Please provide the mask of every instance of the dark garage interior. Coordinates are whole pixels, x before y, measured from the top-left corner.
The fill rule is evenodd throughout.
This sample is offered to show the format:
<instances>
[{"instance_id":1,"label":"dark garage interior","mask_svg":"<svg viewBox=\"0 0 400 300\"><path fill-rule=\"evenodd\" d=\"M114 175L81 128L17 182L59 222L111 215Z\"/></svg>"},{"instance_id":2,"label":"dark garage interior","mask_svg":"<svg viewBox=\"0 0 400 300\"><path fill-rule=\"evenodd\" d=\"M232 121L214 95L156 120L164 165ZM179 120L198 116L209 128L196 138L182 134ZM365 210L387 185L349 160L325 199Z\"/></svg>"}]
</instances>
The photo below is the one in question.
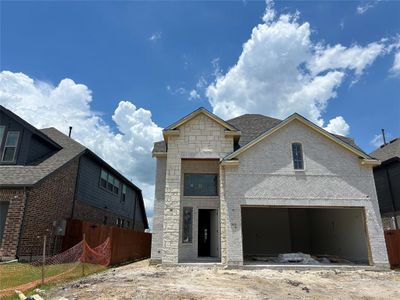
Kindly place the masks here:
<instances>
[{"instance_id":1,"label":"dark garage interior","mask_svg":"<svg viewBox=\"0 0 400 300\"><path fill-rule=\"evenodd\" d=\"M275 263L308 263L304 261L291 260L282 262L282 257L287 259L286 254L297 253L308 254L319 263L358 264L369 264L368 247L364 217L364 212L362 208L297 208L285 207L281 208L261 207L242 207L242 231L244 263L254 262Z\"/></svg>"}]
</instances>

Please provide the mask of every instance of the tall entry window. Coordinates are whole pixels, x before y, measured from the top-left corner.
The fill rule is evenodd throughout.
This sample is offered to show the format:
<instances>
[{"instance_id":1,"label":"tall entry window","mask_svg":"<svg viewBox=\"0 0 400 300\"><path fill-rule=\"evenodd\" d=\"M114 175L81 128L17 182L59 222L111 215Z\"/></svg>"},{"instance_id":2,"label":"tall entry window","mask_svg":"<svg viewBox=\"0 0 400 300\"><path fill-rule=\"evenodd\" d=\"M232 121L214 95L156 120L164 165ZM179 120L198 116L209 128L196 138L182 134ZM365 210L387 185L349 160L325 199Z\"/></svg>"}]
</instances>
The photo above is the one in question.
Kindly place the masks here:
<instances>
[{"instance_id":1,"label":"tall entry window","mask_svg":"<svg viewBox=\"0 0 400 300\"><path fill-rule=\"evenodd\" d=\"M293 165L295 170L303 170L304 168L303 154L302 145L301 143L292 143L292 147Z\"/></svg>"},{"instance_id":2,"label":"tall entry window","mask_svg":"<svg viewBox=\"0 0 400 300\"><path fill-rule=\"evenodd\" d=\"M193 214L193 208L191 207L183 207L183 222L182 239L182 243L192 243L192 234Z\"/></svg>"},{"instance_id":3,"label":"tall entry window","mask_svg":"<svg viewBox=\"0 0 400 300\"><path fill-rule=\"evenodd\" d=\"M184 196L218 196L218 174L184 174Z\"/></svg>"}]
</instances>

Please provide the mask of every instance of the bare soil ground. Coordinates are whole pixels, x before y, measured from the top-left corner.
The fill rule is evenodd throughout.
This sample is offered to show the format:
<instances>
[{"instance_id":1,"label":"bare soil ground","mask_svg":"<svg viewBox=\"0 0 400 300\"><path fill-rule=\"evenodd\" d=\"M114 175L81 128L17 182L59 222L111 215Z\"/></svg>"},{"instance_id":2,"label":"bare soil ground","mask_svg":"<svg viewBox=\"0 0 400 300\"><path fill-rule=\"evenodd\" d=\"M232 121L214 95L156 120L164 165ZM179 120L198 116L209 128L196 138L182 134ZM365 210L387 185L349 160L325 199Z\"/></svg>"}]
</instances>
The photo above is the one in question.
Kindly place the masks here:
<instances>
[{"instance_id":1,"label":"bare soil ground","mask_svg":"<svg viewBox=\"0 0 400 300\"><path fill-rule=\"evenodd\" d=\"M171 267L149 266L147 261L142 261L113 269L59 286L49 291L46 298L57 299L64 297L70 300L75 299L400 299L400 272L391 271L379 272L360 270L355 271L331 270L276 270L268 269L246 270L228 270L221 267L197 267L187 266Z\"/></svg>"}]
</instances>

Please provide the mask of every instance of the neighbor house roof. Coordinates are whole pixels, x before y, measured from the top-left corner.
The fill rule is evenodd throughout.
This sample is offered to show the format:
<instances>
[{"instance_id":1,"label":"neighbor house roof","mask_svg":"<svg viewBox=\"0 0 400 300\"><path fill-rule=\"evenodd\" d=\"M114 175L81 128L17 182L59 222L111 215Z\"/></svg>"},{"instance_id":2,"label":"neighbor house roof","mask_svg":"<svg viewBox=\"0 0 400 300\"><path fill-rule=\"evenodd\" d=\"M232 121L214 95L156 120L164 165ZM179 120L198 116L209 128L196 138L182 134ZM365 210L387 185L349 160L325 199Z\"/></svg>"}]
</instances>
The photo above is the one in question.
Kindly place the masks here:
<instances>
[{"instance_id":1,"label":"neighbor house roof","mask_svg":"<svg viewBox=\"0 0 400 300\"><path fill-rule=\"evenodd\" d=\"M400 158L400 138L396 138L386 144L381 146L370 154L370 156L374 157L382 161L386 161L387 160L395 157Z\"/></svg>"},{"instance_id":2,"label":"neighbor house roof","mask_svg":"<svg viewBox=\"0 0 400 300\"><path fill-rule=\"evenodd\" d=\"M50 138L40 130L36 128L26 121L3 106L1 104L0 106L0 111L12 119L13 119L22 125L26 128L28 128L31 132L35 134L56 148L59 149L62 147Z\"/></svg>"},{"instance_id":3,"label":"neighbor house roof","mask_svg":"<svg viewBox=\"0 0 400 300\"><path fill-rule=\"evenodd\" d=\"M271 129L278 125L283 121L278 119L259 114L245 114L229 120L225 121L230 124L235 128L241 132L241 135L238 143L240 148L244 146ZM363 155L368 156L366 153L357 146L352 138L346 137L341 135L333 134L329 134L334 137L340 140L340 141L361 152ZM167 151L165 141L161 141L154 143L153 153L161 153Z\"/></svg>"},{"instance_id":4,"label":"neighbor house roof","mask_svg":"<svg viewBox=\"0 0 400 300\"><path fill-rule=\"evenodd\" d=\"M148 224L142 194L140 189L97 155L95 153L66 135L54 128L48 128L44 129L41 129L40 132L62 148L47 158L40 161L35 165L24 166L22 165L0 165L0 187L29 187L36 184L61 167L77 157L85 153L89 154L96 160L119 176L125 179L124 183L130 186L138 192L140 200L139 203L144 216L145 227L148 228Z\"/></svg>"},{"instance_id":5,"label":"neighbor house roof","mask_svg":"<svg viewBox=\"0 0 400 300\"><path fill-rule=\"evenodd\" d=\"M60 146L62 148L48 158L38 162L36 165L30 165L26 166L22 165L1 165L0 170L0 186L32 186L71 160L85 151L85 147L54 128L48 128L40 130L40 131L45 137Z\"/></svg>"}]
</instances>

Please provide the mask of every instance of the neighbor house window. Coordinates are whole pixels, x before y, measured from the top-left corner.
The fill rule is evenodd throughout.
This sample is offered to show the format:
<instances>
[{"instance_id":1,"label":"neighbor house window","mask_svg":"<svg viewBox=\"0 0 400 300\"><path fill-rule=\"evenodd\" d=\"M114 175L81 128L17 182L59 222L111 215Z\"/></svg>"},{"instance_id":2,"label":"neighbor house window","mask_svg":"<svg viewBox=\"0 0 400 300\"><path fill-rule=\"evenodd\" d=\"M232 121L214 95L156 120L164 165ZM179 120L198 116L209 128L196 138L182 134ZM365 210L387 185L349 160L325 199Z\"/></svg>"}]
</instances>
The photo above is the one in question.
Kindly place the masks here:
<instances>
[{"instance_id":1,"label":"neighbor house window","mask_svg":"<svg viewBox=\"0 0 400 300\"><path fill-rule=\"evenodd\" d=\"M292 152L294 169L297 170L303 170L304 168L303 153L302 148L302 144L300 143L292 143Z\"/></svg>"},{"instance_id":2,"label":"neighbor house window","mask_svg":"<svg viewBox=\"0 0 400 300\"><path fill-rule=\"evenodd\" d=\"M182 239L182 243L192 243L192 232L193 212L193 208L191 207L183 207L183 222Z\"/></svg>"},{"instance_id":3,"label":"neighbor house window","mask_svg":"<svg viewBox=\"0 0 400 300\"><path fill-rule=\"evenodd\" d=\"M126 201L126 198L127 188L125 184L123 184L122 187L122 196L121 201L124 202Z\"/></svg>"},{"instance_id":4,"label":"neighbor house window","mask_svg":"<svg viewBox=\"0 0 400 300\"><path fill-rule=\"evenodd\" d=\"M9 131L5 142L2 160L4 162L13 162L15 159L18 142L19 136L19 132L17 131Z\"/></svg>"},{"instance_id":5,"label":"neighbor house window","mask_svg":"<svg viewBox=\"0 0 400 300\"><path fill-rule=\"evenodd\" d=\"M114 178L114 183L113 192L118 195L119 194L119 190L120 184L119 180L115 179Z\"/></svg>"},{"instance_id":6,"label":"neighbor house window","mask_svg":"<svg viewBox=\"0 0 400 300\"><path fill-rule=\"evenodd\" d=\"M1 147L4 135L5 130L5 126L0 126L0 147Z\"/></svg>"},{"instance_id":7,"label":"neighbor house window","mask_svg":"<svg viewBox=\"0 0 400 300\"><path fill-rule=\"evenodd\" d=\"M107 223L107 216L104 216L103 223L105 226Z\"/></svg>"},{"instance_id":8,"label":"neighbor house window","mask_svg":"<svg viewBox=\"0 0 400 300\"><path fill-rule=\"evenodd\" d=\"M113 190L114 182L114 178L110 173L108 176L108 180L107 189L112 192Z\"/></svg>"},{"instance_id":9,"label":"neighbor house window","mask_svg":"<svg viewBox=\"0 0 400 300\"><path fill-rule=\"evenodd\" d=\"M107 183L108 173L106 171L102 170L101 171L100 185L104 188L107 188Z\"/></svg>"},{"instance_id":10,"label":"neighbor house window","mask_svg":"<svg viewBox=\"0 0 400 300\"><path fill-rule=\"evenodd\" d=\"M111 174L104 170L101 170L100 182L100 186L105 189L117 195L119 194L120 186L120 181L113 176Z\"/></svg>"},{"instance_id":11,"label":"neighbor house window","mask_svg":"<svg viewBox=\"0 0 400 300\"><path fill-rule=\"evenodd\" d=\"M218 194L217 190L218 180L218 174L184 174L184 196L217 196Z\"/></svg>"}]
</instances>

